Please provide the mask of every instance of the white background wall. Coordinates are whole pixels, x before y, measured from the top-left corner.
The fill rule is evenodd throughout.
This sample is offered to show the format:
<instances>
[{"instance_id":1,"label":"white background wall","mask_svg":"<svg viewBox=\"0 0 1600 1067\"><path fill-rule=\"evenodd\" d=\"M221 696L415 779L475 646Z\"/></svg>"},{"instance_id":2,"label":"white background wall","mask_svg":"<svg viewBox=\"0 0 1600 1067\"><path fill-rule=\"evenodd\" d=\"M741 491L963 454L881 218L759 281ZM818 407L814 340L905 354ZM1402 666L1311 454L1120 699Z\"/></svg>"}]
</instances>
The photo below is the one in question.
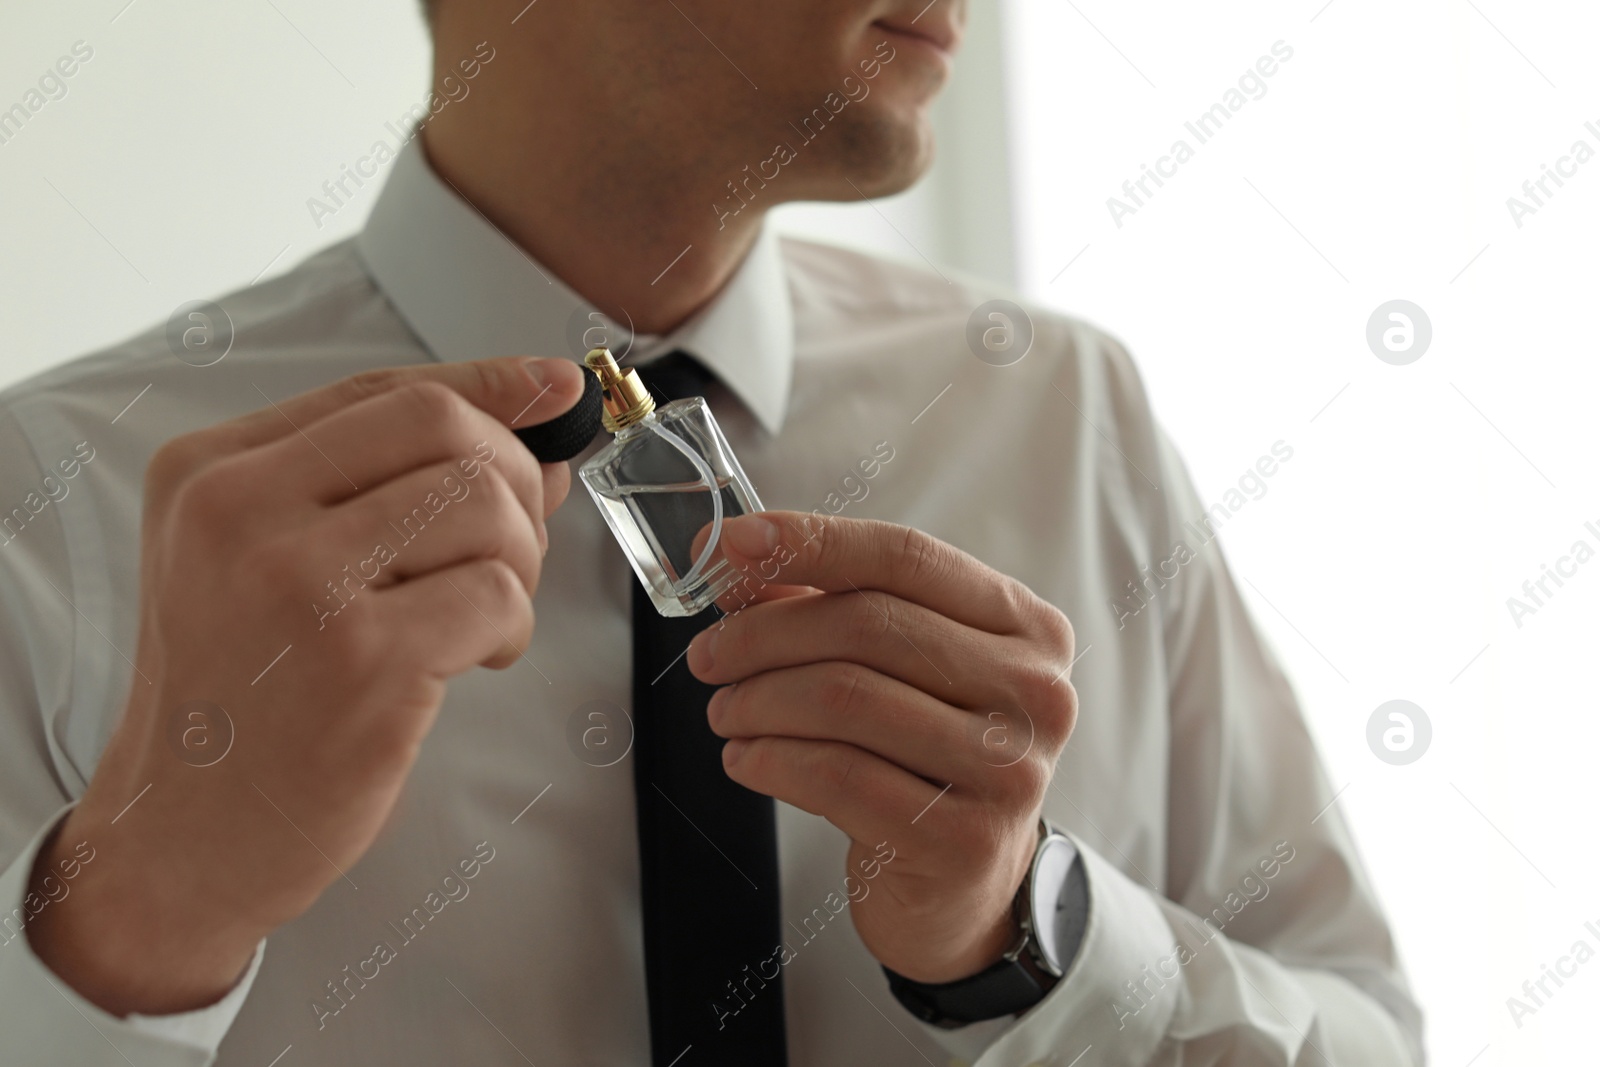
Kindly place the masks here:
<instances>
[{"instance_id":1,"label":"white background wall","mask_svg":"<svg viewBox=\"0 0 1600 1067\"><path fill-rule=\"evenodd\" d=\"M1280 438L1296 453L1222 535L1247 594L1296 681L1429 1013L1432 1062L1452 1067L1591 1062L1600 963L1584 969L1518 1030L1504 1001L1570 947L1600 915L1600 865L1591 846L1599 736L1592 671L1600 607L1600 560L1582 570L1518 629L1504 602L1581 537L1600 549L1600 482L1594 471L1594 258L1600 158L1584 167L1519 229L1504 202L1581 137L1600 151L1600 81L1590 60L1600 17L1580 4L1461 0L1118 4L1105 0L975 0L974 28L954 86L938 110L944 149L934 176L911 193L872 205L787 207L781 225L1012 281L1033 298L1099 322L1130 344L1207 500L1216 500ZM0 109L13 103L80 39L95 55L0 153L0 385L163 320L173 308L276 272L359 227L375 188L317 229L304 201L427 91L427 44L409 0L257 0L227 6L184 0L91 0L0 7ZM1294 57L1137 212L1115 225L1105 203L1178 138L1279 39ZM1432 748L1408 767L1383 764L1366 746L1367 717L1391 697L1416 701L1433 722ZM1394 297L1420 304L1434 326L1431 349L1407 367L1380 363L1364 341L1368 315Z\"/></svg>"},{"instance_id":2,"label":"white background wall","mask_svg":"<svg viewBox=\"0 0 1600 1067\"><path fill-rule=\"evenodd\" d=\"M1594 847L1600 559L1586 566L1518 629L1505 602L1581 538L1600 550L1600 482L1595 469L1595 241L1600 204L1600 157L1586 165L1518 229L1505 201L1582 138L1600 152L1600 83L1592 57L1600 23L1593 5L1464 0L1116 4L1105 0L1017 0L1008 8L1021 288L1038 299L1096 321L1121 336L1140 359L1160 413L1187 456L1205 499L1216 500L1278 438L1296 453L1221 537L1255 611L1290 669L1383 897L1428 1016L1431 1061L1446 1067L1594 1063L1600 960L1579 971L1539 1013L1514 1026L1505 1001L1581 938L1600 948L1583 923L1600 920L1600 868ZM1433 724L1432 747L1413 765L1389 766L1368 750L1364 725L1378 704L1399 697L1421 705ZM1365 322L1379 304L1400 297L1422 306L1434 325L1431 349L1409 366L1382 363L1365 344ZM1280 39L1294 55L1206 145L1183 130ZM1185 135L1196 155L1118 228L1105 201Z\"/></svg>"}]
</instances>

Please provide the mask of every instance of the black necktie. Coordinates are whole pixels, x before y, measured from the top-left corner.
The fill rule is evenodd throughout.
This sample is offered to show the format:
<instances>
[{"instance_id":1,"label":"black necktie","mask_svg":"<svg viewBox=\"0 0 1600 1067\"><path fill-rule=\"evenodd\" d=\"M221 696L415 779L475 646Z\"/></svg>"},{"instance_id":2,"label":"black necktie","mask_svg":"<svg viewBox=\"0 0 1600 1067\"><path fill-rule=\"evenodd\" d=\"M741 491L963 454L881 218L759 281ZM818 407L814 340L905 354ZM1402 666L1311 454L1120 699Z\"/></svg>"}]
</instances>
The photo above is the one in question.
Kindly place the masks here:
<instances>
[{"instance_id":1,"label":"black necktie","mask_svg":"<svg viewBox=\"0 0 1600 1067\"><path fill-rule=\"evenodd\" d=\"M712 607L691 618L662 618L636 580L633 587L634 770L641 871L641 901L653 1067L785 1067L787 1061L781 972L778 864L774 805L770 798L747 790L728 779L721 762L722 739L710 730L705 710L714 688L695 679L682 658L691 639L720 616ZM638 370L659 403L704 393L710 375L684 353L676 352Z\"/></svg>"}]
</instances>

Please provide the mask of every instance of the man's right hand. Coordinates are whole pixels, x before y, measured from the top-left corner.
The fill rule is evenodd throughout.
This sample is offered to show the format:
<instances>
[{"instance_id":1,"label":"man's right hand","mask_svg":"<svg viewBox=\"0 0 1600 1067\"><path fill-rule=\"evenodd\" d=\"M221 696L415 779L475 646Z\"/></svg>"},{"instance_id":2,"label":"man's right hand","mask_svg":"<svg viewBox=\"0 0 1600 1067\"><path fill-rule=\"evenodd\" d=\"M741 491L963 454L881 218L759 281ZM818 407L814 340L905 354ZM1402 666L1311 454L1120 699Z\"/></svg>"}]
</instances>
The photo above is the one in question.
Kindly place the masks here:
<instances>
[{"instance_id":1,"label":"man's right hand","mask_svg":"<svg viewBox=\"0 0 1600 1067\"><path fill-rule=\"evenodd\" d=\"M145 478L137 664L127 708L81 801L38 856L36 879L83 841L96 851L64 898L42 909L27 927L35 953L68 984L113 1015L177 1013L214 1003L237 981L261 938L301 913L358 861L383 825L443 701L446 679L480 665L501 669L515 663L535 627L531 602L548 542L544 523L571 488L566 464L539 464L510 430L556 418L581 398L584 372L572 361L508 359L399 368L362 374L167 443L152 459ZM220 716L191 718L183 705L198 701L224 709L235 733L225 757L206 766L226 739Z\"/></svg>"}]
</instances>

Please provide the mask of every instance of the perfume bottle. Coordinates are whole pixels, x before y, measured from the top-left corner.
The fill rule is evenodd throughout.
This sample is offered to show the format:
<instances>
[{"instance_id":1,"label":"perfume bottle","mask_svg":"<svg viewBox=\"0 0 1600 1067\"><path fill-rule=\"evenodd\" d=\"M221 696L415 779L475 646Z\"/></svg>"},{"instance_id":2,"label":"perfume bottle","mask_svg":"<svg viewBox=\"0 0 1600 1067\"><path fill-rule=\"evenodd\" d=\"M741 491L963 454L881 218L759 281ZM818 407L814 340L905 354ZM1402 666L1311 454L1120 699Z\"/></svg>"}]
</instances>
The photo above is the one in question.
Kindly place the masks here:
<instances>
[{"instance_id":1,"label":"perfume bottle","mask_svg":"<svg viewBox=\"0 0 1600 1067\"><path fill-rule=\"evenodd\" d=\"M686 617L704 610L743 577L723 556L720 545L722 524L735 516L765 510L702 397L679 399L659 408L634 369L622 370L605 347L588 352L584 364L598 377L602 390L604 427L616 437L581 467L580 475L661 616Z\"/></svg>"}]
</instances>

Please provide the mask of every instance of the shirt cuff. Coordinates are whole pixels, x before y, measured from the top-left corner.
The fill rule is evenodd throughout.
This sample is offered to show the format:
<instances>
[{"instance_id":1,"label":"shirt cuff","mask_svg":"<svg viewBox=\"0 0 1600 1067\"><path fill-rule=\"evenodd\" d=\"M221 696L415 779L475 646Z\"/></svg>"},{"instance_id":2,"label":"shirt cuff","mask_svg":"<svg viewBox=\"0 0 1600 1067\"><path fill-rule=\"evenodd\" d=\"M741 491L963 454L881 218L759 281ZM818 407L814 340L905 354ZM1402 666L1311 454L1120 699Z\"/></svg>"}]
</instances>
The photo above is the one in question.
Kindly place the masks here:
<instances>
[{"instance_id":1,"label":"shirt cuff","mask_svg":"<svg viewBox=\"0 0 1600 1067\"><path fill-rule=\"evenodd\" d=\"M950 1067L971 1067L997 1039L1018 1021L1013 1014L992 1019L979 1021L957 1028L941 1028L918 1019L917 1024L945 1050L954 1057L950 1062Z\"/></svg>"},{"instance_id":2,"label":"shirt cuff","mask_svg":"<svg viewBox=\"0 0 1600 1067\"><path fill-rule=\"evenodd\" d=\"M1143 970L1171 951L1174 937L1164 915L1149 891L1129 879L1079 839L1074 839L1087 884L1089 905L1086 926L1076 955L1065 974L1043 1000L1010 1022L975 1060L975 1067L1014 1067L1019 1064L1070 1063L1092 1046L1095 1067L1144 1067L1157 1050L1176 1007L1177 985L1169 982L1135 1013L1127 1009L1128 987L1143 977Z\"/></svg>"},{"instance_id":3,"label":"shirt cuff","mask_svg":"<svg viewBox=\"0 0 1600 1067\"><path fill-rule=\"evenodd\" d=\"M165 1015L113 1016L82 997L33 953L24 925L47 907L70 907L72 879L92 874L93 852L90 841L61 871L51 872L53 889L45 897L28 890L37 854L73 806L68 805L54 814L0 876L0 1026L6 1037L8 1067L40 1067L70 1063L78 1067L124 1067L130 1061L145 1067L204 1067L213 1061L215 1053L247 997L263 958L265 941L258 945L251 962L232 990L215 1004L194 1011Z\"/></svg>"}]
</instances>

